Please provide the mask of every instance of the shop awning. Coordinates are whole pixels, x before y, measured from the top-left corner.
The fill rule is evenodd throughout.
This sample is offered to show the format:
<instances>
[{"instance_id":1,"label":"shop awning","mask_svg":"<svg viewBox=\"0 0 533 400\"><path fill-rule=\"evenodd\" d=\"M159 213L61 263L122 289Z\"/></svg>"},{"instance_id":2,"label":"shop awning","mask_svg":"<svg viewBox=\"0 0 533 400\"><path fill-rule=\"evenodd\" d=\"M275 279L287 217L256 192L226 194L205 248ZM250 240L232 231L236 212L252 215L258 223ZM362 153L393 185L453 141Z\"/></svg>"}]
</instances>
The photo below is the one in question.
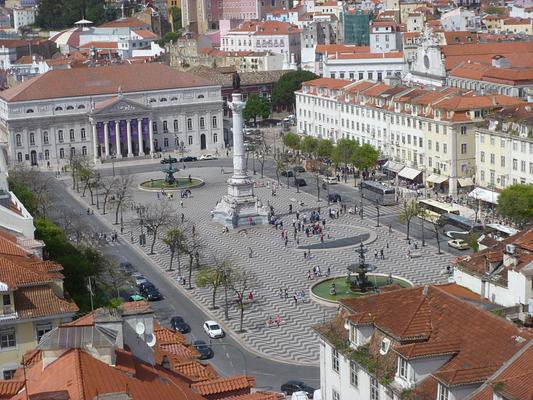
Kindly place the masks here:
<instances>
[{"instance_id":1,"label":"shop awning","mask_svg":"<svg viewBox=\"0 0 533 400\"><path fill-rule=\"evenodd\" d=\"M475 185L472 178L458 178L458 182L460 186L464 188L465 187L475 186Z\"/></svg>"},{"instance_id":2,"label":"shop awning","mask_svg":"<svg viewBox=\"0 0 533 400\"><path fill-rule=\"evenodd\" d=\"M398 176L409 180L413 180L419 175L423 172L416 169L408 167L404 167L398 174Z\"/></svg>"},{"instance_id":3,"label":"shop awning","mask_svg":"<svg viewBox=\"0 0 533 400\"><path fill-rule=\"evenodd\" d=\"M499 193L486 189L477 187L468 194L469 197L486 202L494 204L498 204L498 201Z\"/></svg>"},{"instance_id":4,"label":"shop awning","mask_svg":"<svg viewBox=\"0 0 533 400\"><path fill-rule=\"evenodd\" d=\"M448 177L436 174L432 174L426 178L426 181L429 182L437 184L440 184L448 180Z\"/></svg>"},{"instance_id":5,"label":"shop awning","mask_svg":"<svg viewBox=\"0 0 533 400\"><path fill-rule=\"evenodd\" d=\"M398 162L395 162L390 160L385 163L384 168L388 170L393 172L398 173L404 168L404 165Z\"/></svg>"}]
</instances>

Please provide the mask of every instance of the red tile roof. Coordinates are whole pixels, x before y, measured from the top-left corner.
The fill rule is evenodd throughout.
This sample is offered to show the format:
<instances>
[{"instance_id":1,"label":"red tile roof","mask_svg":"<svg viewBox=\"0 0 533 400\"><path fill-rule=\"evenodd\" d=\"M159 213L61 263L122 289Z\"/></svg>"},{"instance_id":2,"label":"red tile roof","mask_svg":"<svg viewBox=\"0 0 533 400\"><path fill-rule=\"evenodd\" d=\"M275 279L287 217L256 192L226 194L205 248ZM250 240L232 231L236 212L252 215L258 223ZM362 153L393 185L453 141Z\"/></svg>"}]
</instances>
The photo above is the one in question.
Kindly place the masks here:
<instances>
[{"instance_id":1,"label":"red tile roof","mask_svg":"<svg viewBox=\"0 0 533 400\"><path fill-rule=\"evenodd\" d=\"M84 44L80 46L80 49L93 49L91 48L100 49L118 49L118 43L116 42L97 41L93 41Z\"/></svg>"},{"instance_id":2,"label":"red tile roof","mask_svg":"<svg viewBox=\"0 0 533 400\"><path fill-rule=\"evenodd\" d=\"M445 66L447 71L461 63L469 61L474 62L480 62L490 64L494 56L499 55L504 56L510 61L512 66L517 67L525 67L533 65L533 42L524 42L517 41L513 42L497 42L483 43L461 44L449 44L445 46L441 46L442 52L445 58Z\"/></svg>"},{"instance_id":3,"label":"red tile roof","mask_svg":"<svg viewBox=\"0 0 533 400\"><path fill-rule=\"evenodd\" d=\"M24 380L0 380L0 399L9 399L15 395L23 388L24 384Z\"/></svg>"},{"instance_id":4,"label":"red tile roof","mask_svg":"<svg viewBox=\"0 0 533 400\"><path fill-rule=\"evenodd\" d=\"M204 382L195 383L190 386L200 394L204 396L221 393L228 392L245 389L249 389L255 386L255 378L242 375L239 376L225 377L212 380Z\"/></svg>"},{"instance_id":5,"label":"red tile roof","mask_svg":"<svg viewBox=\"0 0 533 400\"><path fill-rule=\"evenodd\" d=\"M57 296L49 286L45 285L20 288L14 292L14 296L15 308L18 314L19 318L35 318L54 315L65 314L73 314L79 310L76 304L71 299L63 299Z\"/></svg>"},{"instance_id":6,"label":"red tile roof","mask_svg":"<svg viewBox=\"0 0 533 400\"><path fill-rule=\"evenodd\" d=\"M113 28L128 27L132 28L149 27L149 24L148 24L144 22L139 19L132 17L128 17L130 18L123 18L108 22L102 24L98 27L108 27Z\"/></svg>"},{"instance_id":7,"label":"red tile roof","mask_svg":"<svg viewBox=\"0 0 533 400\"><path fill-rule=\"evenodd\" d=\"M332 89L340 89L345 86L351 83L350 81L346 80L337 79L331 78L319 78L311 81L304 82L303 85L308 86L318 87Z\"/></svg>"},{"instance_id":8,"label":"red tile roof","mask_svg":"<svg viewBox=\"0 0 533 400\"><path fill-rule=\"evenodd\" d=\"M253 35L281 35L296 34L300 32L299 28L295 25L287 22L273 21L265 21L261 22L255 21L244 21L240 26L236 28L231 30L230 33L237 32L249 32Z\"/></svg>"},{"instance_id":9,"label":"red tile roof","mask_svg":"<svg viewBox=\"0 0 533 400\"><path fill-rule=\"evenodd\" d=\"M154 33L150 31L145 29L140 29L142 30L133 30L133 32L140 36L144 39L155 39L159 37Z\"/></svg>"},{"instance_id":10,"label":"red tile roof","mask_svg":"<svg viewBox=\"0 0 533 400\"><path fill-rule=\"evenodd\" d=\"M170 67L155 63L147 63L143 64L129 64L109 66L104 66L96 68L77 68L61 70L53 70L26 81L15 87L6 90L0 93L0 97L10 102L69 97L86 96L118 93L119 88L125 93L203 86L212 86L211 82L186 72L179 72Z\"/></svg>"}]
</instances>

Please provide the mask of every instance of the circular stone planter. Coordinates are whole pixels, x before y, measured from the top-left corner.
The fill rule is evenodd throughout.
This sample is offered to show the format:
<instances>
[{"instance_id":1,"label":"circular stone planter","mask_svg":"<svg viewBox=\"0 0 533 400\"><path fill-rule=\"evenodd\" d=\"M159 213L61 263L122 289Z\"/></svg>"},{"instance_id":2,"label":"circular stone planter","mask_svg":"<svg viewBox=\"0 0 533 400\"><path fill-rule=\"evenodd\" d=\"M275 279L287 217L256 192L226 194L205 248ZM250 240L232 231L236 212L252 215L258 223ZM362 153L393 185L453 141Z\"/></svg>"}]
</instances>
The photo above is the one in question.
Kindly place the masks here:
<instances>
[{"instance_id":1,"label":"circular stone planter","mask_svg":"<svg viewBox=\"0 0 533 400\"><path fill-rule=\"evenodd\" d=\"M142 190L151 191L158 191L162 190L169 191L175 191L194 188L199 187L204 185L206 183L204 181L198 178L191 178L191 182L189 182L189 179L180 177L181 178L176 178L176 184L172 185L166 183L164 179L159 179L149 180L141 183L138 187Z\"/></svg>"},{"instance_id":2,"label":"circular stone planter","mask_svg":"<svg viewBox=\"0 0 533 400\"><path fill-rule=\"evenodd\" d=\"M337 305L338 301L347 299L360 297L376 293L372 291L362 292L352 291L346 281L346 275L340 275L338 276L330 277L320 280L311 287L310 294L312 299L319 303L332 306ZM370 282L375 283L378 287L387 285L388 274L372 273L368 273L367 276ZM393 283L405 288L414 286L412 282L404 278L392 275ZM337 295L331 295L329 292L332 283L335 283Z\"/></svg>"}]
</instances>

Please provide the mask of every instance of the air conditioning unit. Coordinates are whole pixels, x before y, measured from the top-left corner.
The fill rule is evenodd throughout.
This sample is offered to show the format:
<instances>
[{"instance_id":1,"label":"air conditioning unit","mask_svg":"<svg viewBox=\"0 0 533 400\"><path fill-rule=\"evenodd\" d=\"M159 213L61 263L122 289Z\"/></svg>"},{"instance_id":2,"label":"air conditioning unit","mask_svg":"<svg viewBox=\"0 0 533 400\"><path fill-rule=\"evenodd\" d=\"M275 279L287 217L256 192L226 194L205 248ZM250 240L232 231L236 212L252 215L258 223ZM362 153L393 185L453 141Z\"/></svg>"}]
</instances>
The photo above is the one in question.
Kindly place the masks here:
<instances>
[{"instance_id":1,"label":"air conditioning unit","mask_svg":"<svg viewBox=\"0 0 533 400\"><path fill-rule=\"evenodd\" d=\"M506 244L505 251L510 254L514 254L515 252L515 246L512 244Z\"/></svg>"}]
</instances>

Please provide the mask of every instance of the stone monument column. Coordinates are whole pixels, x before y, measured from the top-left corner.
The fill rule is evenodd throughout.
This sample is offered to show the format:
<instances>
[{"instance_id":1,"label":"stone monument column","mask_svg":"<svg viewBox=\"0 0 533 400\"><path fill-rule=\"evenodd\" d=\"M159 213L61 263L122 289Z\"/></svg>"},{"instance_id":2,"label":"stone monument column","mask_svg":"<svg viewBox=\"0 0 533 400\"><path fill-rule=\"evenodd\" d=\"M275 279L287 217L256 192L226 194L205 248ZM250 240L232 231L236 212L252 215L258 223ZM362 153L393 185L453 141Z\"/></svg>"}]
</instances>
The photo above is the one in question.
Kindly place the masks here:
<instances>
[{"instance_id":1,"label":"stone monument column","mask_svg":"<svg viewBox=\"0 0 533 400\"><path fill-rule=\"evenodd\" d=\"M232 94L232 102L229 104L232 111L233 149L233 164L234 168L233 175L233 179L241 178L246 176L244 143L243 130L243 112L245 104L242 100L242 96L239 92L238 94Z\"/></svg>"}]
</instances>

